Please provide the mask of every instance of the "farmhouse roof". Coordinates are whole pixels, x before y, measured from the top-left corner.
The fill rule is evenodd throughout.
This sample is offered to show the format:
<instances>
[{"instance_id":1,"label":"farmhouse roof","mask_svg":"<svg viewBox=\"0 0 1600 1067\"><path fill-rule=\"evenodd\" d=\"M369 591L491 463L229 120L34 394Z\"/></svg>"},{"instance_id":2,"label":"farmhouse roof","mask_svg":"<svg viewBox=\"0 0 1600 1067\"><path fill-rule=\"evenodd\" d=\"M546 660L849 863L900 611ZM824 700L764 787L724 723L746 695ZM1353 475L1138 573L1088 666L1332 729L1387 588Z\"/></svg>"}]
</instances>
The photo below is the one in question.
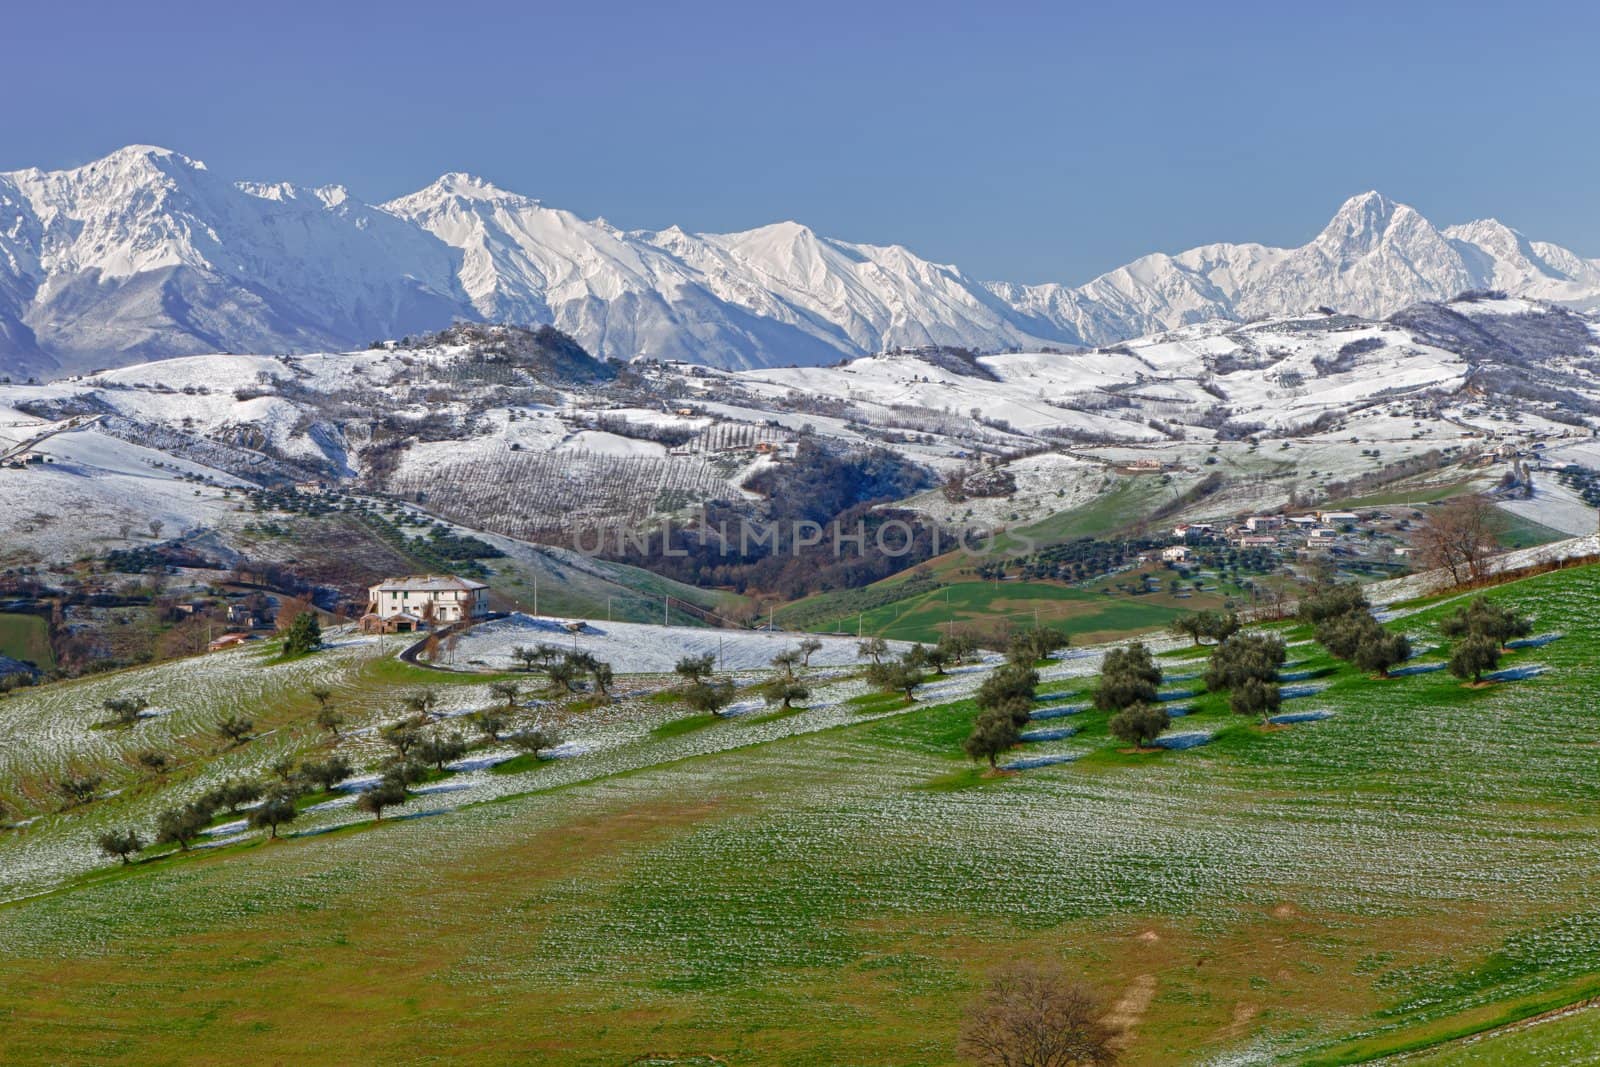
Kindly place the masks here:
<instances>
[{"instance_id":1,"label":"farmhouse roof","mask_svg":"<svg viewBox=\"0 0 1600 1067\"><path fill-rule=\"evenodd\" d=\"M375 587L381 591L435 592L447 591L468 591L490 588L487 584L451 575L414 575L386 579Z\"/></svg>"}]
</instances>

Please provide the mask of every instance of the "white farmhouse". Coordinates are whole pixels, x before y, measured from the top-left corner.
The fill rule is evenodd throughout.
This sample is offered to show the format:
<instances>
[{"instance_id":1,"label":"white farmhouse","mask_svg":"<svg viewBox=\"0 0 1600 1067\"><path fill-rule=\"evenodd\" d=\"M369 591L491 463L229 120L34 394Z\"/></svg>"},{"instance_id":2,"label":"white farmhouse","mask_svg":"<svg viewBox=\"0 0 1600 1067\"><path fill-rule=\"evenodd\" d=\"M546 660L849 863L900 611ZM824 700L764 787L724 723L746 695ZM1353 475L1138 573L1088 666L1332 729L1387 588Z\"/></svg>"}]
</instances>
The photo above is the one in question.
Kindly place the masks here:
<instances>
[{"instance_id":1,"label":"white farmhouse","mask_svg":"<svg viewBox=\"0 0 1600 1067\"><path fill-rule=\"evenodd\" d=\"M488 613L488 584L449 575L415 575L388 579L370 588L367 612L362 621L362 629L370 631L409 632L435 625L449 625L466 619L484 616Z\"/></svg>"}]
</instances>

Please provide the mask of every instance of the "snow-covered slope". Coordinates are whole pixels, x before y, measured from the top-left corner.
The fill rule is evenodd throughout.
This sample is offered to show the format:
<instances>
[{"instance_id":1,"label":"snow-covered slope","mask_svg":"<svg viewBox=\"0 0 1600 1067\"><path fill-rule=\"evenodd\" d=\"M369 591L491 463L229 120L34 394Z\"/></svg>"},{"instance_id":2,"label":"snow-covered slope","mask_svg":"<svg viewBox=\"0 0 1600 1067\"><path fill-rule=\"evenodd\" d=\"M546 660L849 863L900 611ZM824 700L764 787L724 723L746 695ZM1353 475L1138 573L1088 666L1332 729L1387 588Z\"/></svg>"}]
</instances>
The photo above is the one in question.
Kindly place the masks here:
<instances>
[{"instance_id":1,"label":"snow-covered slope","mask_svg":"<svg viewBox=\"0 0 1600 1067\"><path fill-rule=\"evenodd\" d=\"M1580 307L1600 305L1600 265L1554 245L1531 241L1492 219L1439 230L1414 210L1373 192L1349 200L1317 237L1296 249L1225 243L1142 258L1079 287L979 282L952 265L925 260L903 247L844 243L789 221L734 234L620 230L459 173L381 206L365 205L341 189L224 180L195 160L162 148L132 146L74 170L0 173L0 373L46 376L173 355L213 352L290 352L346 349L370 340L442 328L457 319L556 324L601 357L679 359L731 368L830 363L846 357L931 344L986 350L1102 344L1200 322L1302 313L1322 305L1362 316L1384 316L1416 301L1446 299L1466 289L1491 288Z\"/></svg>"}]
</instances>

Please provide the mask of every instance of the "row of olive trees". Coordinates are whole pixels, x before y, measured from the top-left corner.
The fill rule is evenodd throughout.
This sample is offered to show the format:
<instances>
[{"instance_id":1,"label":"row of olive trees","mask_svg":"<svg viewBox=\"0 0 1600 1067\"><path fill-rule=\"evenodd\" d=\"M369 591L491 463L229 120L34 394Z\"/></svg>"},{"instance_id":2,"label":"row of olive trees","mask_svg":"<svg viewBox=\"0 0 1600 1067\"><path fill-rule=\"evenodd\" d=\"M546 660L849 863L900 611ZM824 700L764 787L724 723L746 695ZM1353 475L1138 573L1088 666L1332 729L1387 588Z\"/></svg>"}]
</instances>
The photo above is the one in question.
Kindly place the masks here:
<instances>
[{"instance_id":1,"label":"row of olive trees","mask_svg":"<svg viewBox=\"0 0 1600 1067\"><path fill-rule=\"evenodd\" d=\"M1236 714L1259 717L1264 724L1280 709L1282 698L1278 677L1287 656L1285 641L1276 635L1239 633L1218 644L1212 652L1204 678L1206 690L1219 693L1226 691L1230 710Z\"/></svg>"},{"instance_id":2,"label":"row of olive trees","mask_svg":"<svg viewBox=\"0 0 1600 1067\"><path fill-rule=\"evenodd\" d=\"M1500 656L1511 641L1529 636L1532 632L1532 620L1479 596L1469 605L1458 609L1440 623L1440 633L1454 641L1449 666L1451 673L1464 681L1481 684L1484 674L1498 669Z\"/></svg>"},{"instance_id":3,"label":"row of olive trees","mask_svg":"<svg viewBox=\"0 0 1600 1067\"><path fill-rule=\"evenodd\" d=\"M1170 713L1159 703L1158 690L1164 675L1148 647L1141 642L1134 642L1125 647L1111 650L1104 659L1100 679L1091 698L1096 709L1111 713L1107 729L1114 737L1137 748L1145 747L1170 726Z\"/></svg>"},{"instance_id":4,"label":"row of olive trees","mask_svg":"<svg viewBox=\"0 0 1600 1067\"><path fill-rule=\"evenodd\" d=\"M1350 662L1362 670L1383 677L1388 677L1389 671L1411 657L1413 651L1409 639L1403 635L1389 632L1372 615L1369 604L1360 588L1352 583L1321 586L1302 600L1297 613L1300 620L1314 625L1314 637L1334 658Z\"/></svg>"},{"instance_id":5,"label":"row of olive trees","mask_svg":"<svg viewBox=\"0 0 1600 1067\"><path fill-rule=\"evenodd\" d=\"M1298 618L1313 625L1316 640L1333 656L1381 678L1411 657L1413 650L1408 637L1388 632L1373 616L1363 592L1353 584L1323 586L1301 601ZM1481 684L1483 675L1496 669L1503 652L1511 641L1532 633L1531 620L1479 596L1441 622L1440 633L1454 642L1448 666L1452 674L1465 681Z\"/></svg>"},{"instance_id":6,"label":"row of olive trees","mask_svg":"<svg viewBox=\"0 0 1600 1067\"><path fill-rule=\"evenodd\" d=\"M585 651L564 649L550 644L541 644L534 646L513 646L511 656L524 672L544 672L550 689L570 694L580 691L582 680L587 678L599 695L608 699L614 680L614 671L610 662L602 661Z\"/></svg>"},{"instance_id":7,"label":"row of olive trees","mask_svg":"<svg viewBox=\"0 0 1600 1067\"><path fill-rule=\"evenodd\" d=\"M992 671L980 686L975 696L978 712L970 733L963 743L964 752L975 761L986 760L992 772L997 766L998 757L1019 743L1021 727L1029 720L1035 699L1039 675L1031 665L1008 661Z\"/></svg>"},{"instance_id":8,"label":"row of olive trees","mask_svg":"<svg viewBox=\"0 0 1600 1067\"><path fill-rule=\"evenodd\" d=\"M175 844L184 852L223 814L236 816L250 804L246 820L249 827L269 830L269 836L276 838L279 827L294 822L299 812L298 799L309 792L324 792L353 773L351 765L344 757L335 755L324 759L305 760L297 765L280 765L280 780L270 783L244 778L230 778L188 802L159 812L150 844ZM127 864L148 842L134 829L120 828L101 834L98 843L102 852Z\"/></svg>"}]
</instances>

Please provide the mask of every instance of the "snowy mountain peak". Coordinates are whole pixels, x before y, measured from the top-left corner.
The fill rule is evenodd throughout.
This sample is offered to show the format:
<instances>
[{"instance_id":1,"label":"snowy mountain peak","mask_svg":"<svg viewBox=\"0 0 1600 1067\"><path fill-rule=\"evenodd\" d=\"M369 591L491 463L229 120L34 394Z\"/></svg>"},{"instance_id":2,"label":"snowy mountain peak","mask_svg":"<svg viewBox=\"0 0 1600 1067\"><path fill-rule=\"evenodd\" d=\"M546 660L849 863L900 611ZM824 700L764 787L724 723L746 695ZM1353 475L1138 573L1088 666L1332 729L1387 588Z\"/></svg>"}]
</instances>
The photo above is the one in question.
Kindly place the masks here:
<instances>
[{"instance_id":1,"label":"snowy mountain peak","mask_svg":"<svg viewBox=\"0 0 1600 1067\"><path fill-rule=\"evenodd\" d=\"M92 171L105 167L150 166L164 171L176 167L197 171L207 171L206 163L165 147L150 145L129 145L115 151L100 159L77 169Z\"/></svg>"},{"instance_id":2,"label":"snowy mountain peak","mask_svg":"<svg viewBox=\"0 0 1600 1067\"><path fill-rule=\"evenodd\" d=\"M464 172L451 172L442 175L431 184L416 192L399 198L382 206L387 210L403 215L417 212L427 206L436 206L447 201L511 202L520 204L539 205L537 199L502 189L483 177Z\"/></svg>"},{"instance_id":3,"label":"snowy mountain peak","mask_svg":"<svg viewBox=\"0 0 1600 1067\"><path fill-rule=\"evenodd\" d=\"M1315 240L1314 244L1347 257L1364 255L1406 230L1424 227L1431 231L1432 227L1411 207L1392 200L1375 190L1346 200Z\"/></svg>"}]
</instances>

